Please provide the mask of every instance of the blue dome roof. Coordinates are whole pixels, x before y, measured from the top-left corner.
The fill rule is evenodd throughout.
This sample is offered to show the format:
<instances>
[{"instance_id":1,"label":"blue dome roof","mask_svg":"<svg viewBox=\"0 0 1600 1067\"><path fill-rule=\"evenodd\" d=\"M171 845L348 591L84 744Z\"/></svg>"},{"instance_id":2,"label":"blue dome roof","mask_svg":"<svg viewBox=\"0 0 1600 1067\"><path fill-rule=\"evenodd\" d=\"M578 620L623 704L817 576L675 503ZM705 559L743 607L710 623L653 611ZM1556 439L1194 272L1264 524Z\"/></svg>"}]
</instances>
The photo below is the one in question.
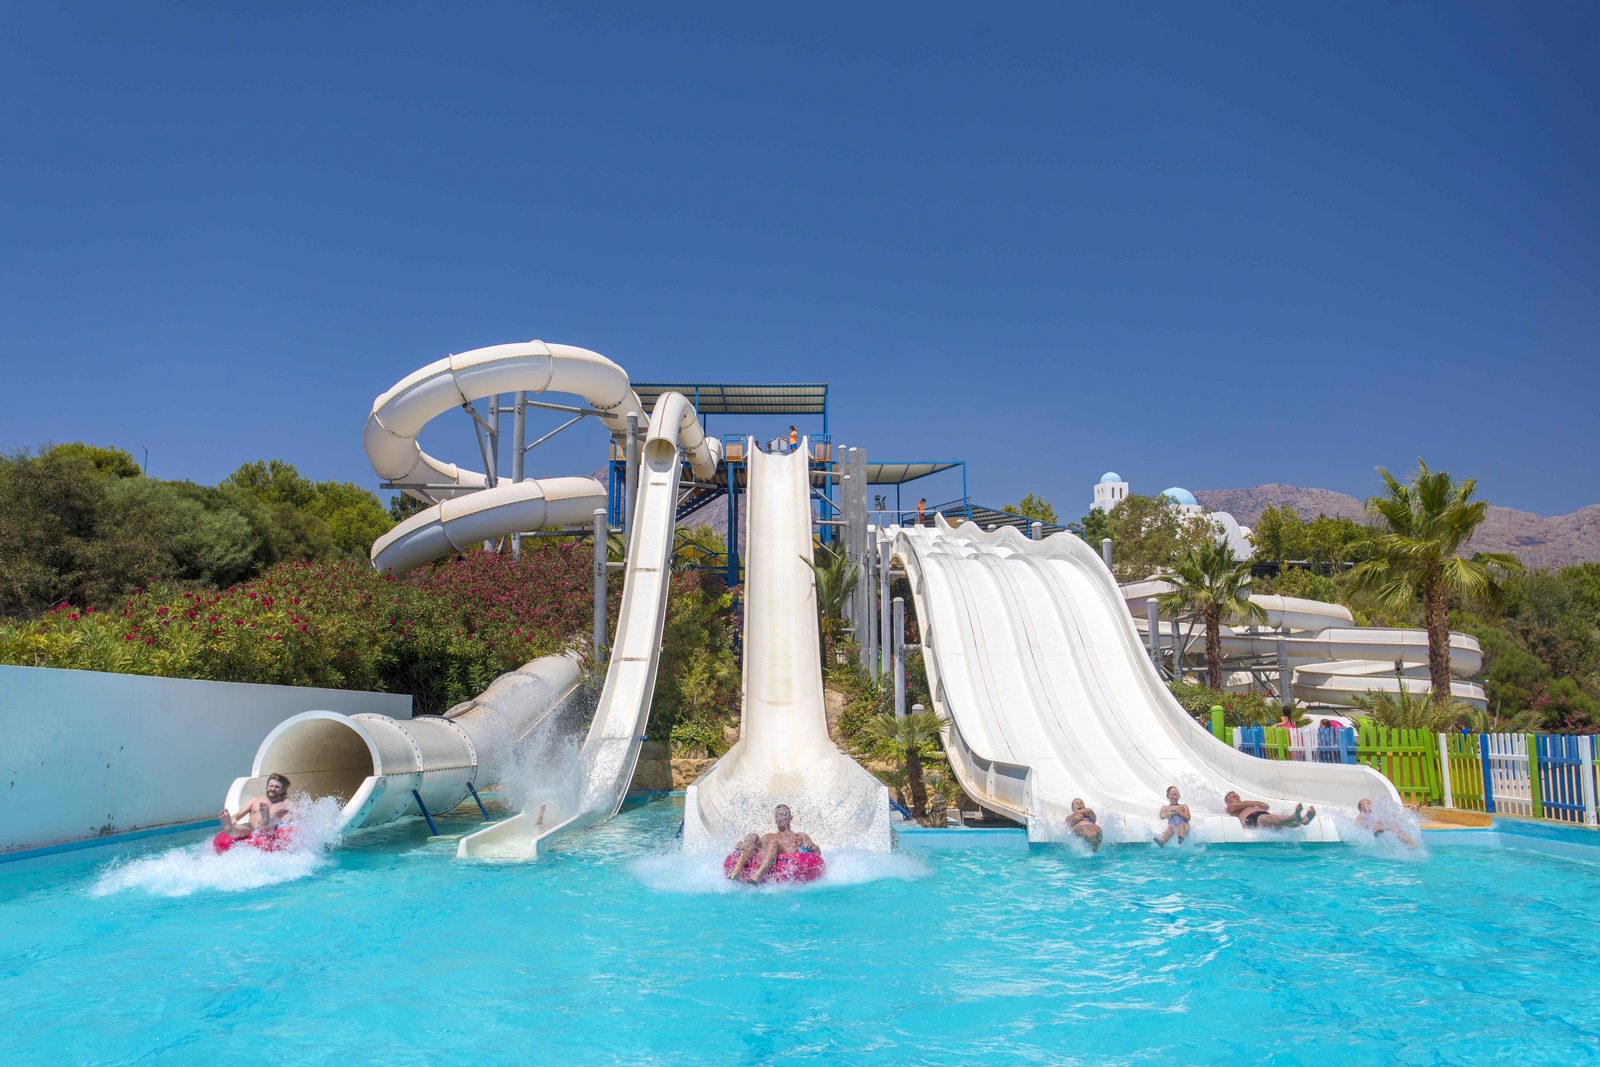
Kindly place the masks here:
<instances>
[{"instance_id":1,"label":"blue dome roof","mask_svg":"<svg viewBox=\"0 0 1600 1067\"><path fill-rule=\"evenodd\" d=\"M1099 482L1103 484L1108 483L1118 483L1123 481L1120 475L1113 471L1108 471L1100 477Z\"/></svg>"},{"instance_id":2,"label":"blue dome roof","mask_svg":"<svg viewBox=\"0 0 1600 1067\"><path fill-rule=\"evenodd\" d=\"M1182 487L1170 487L1162 491L1161 496L1183 506L1198 506L1198 502L1192 493Z\"/></svg>"}]
</instances>

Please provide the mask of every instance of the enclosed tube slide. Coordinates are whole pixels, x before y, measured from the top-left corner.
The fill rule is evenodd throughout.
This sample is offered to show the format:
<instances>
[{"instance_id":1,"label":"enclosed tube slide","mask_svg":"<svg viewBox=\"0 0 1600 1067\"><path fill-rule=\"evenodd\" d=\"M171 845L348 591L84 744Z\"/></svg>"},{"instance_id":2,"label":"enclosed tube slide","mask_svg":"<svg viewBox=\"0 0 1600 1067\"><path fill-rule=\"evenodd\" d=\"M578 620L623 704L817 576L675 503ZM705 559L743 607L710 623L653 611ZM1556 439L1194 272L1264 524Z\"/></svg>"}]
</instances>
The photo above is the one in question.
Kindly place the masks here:
<instances>
[{"instance_id":1,"label":"enclosed tube slide","mask_svg":"<svg viewBox=\"0 0 1600 1067\"><path fill-rule=\"evenodd\" d=\"M682 395L668 392L658 399L642 452L639 492L630 532L622 602L606 677L595 715L580 752L582 789L533 811L528 811L461 839L457 857L503 860L532 860L555 838L611 817L619 809L636 764L652 701L666 611L680 474L679 439L704 449L705 441L692 406Z\"/></svg>"},{"instance_id":2,"label":"enclosed tube slide","mask_svg":"<svg viewBox=\"0 0 1600 1067\"><path fill-rule=\"evenodd\" d=\"M1024 823L1035 840L1058 840L1071 798L1081 797L1100 814L1113 838L1144 840L1159 828L1155 816L1168 785L1178 785L1202 835L1212 841L1338 840L1335 820L1320 817L1304 828L1282 832L1248 829L1222 811L1221 796L1231 789L1283 811L1300 802L1353 809L1360 798L1399 800L1391 783L1367 767L1263 761L1244 755L1210 736L1176 703L1147 658L1118 588L1096 553L1071 533L1031 542L1009 527L986 534L970 522L955 530L940 517L935 528L892 528L886 533L910 577L935 708L949 720L946 741L958 779L979 804Z\"/></svg>"},{"instance_id":3,"label":"enclosed tube slide","mask_svg":"<svg viewBox=\"0 0 1600 1067\"><path fill-rule=\"evenodd\" d=\"M750 466L741 739L687 790L683 831L685 851L724 851L747 832L771 830L773 806L785 802L792 810L795 823L826 849L844 847L886 852L891 846L887 790L878 780L835 747L827 732L821 675L818 612L811 561L813 557L808 444L788 456L760 452L750 440L746 452Z\"/></svg>"},{"instance_id":4,"label":"enclosed tube slide","mask_svg":"<svg viewBox=\"0 0 1600 1067\"><path fill-rule=\"evenodd\" d=\"M409 495L438 503L404 521L374 544L372 558L377 569L401 572L485 539L552 526L587 525L606 501L603 487L592 478L554 477L487 487L487 477L424 454L415 439L430 418L484 397L512 391L574 393L587 402L614 437L626 431L626 417L643 413L624 370L604 357L581 348L532 341L477 349L438 361L405 378L375 400L363 439L376 473L390 481L414 483ZM571 655L539 659L498 678L481 696L441 717L425 716L406 721L380 716L311 711L281 723L259 747L250 776L236 780L229 793L230 810L263 788L268 773L288 774L295 790L338 797L343 805L343 830L377 825L407 815L450 810L469 795L468 787L497 782L510 756L540 725L571 709L581 691L579 664ZM597 726L608 716L639 724L627 736L641 735L653 688L665 594L666 562L656 541L671 549L680 437L696 477L712 478L721 457L721 442L704 436L692 405L674 393L660 399L645 447L657 460L637 506L642 515L649 494L656 529L653 540L637 535L625 573L624 613L613 658ZM613 762L625 788L637 755L637 744ZM661 471L670 456L671 487L662 491ZM630 685L612 685L612 675L634 679ZM608 778L601 792L614 791Z\"/></svg>"},{"instance_id":5,"label":"enclosed tube slide","mask_svg":"<svg viewBox=\"0 0 1600 1067\"><path fill-rule=\"evenodd\" d=\"M579 694L582 668L576 655L542 657L498 678L482 695L442 716L421 716L404 721L377 714L346 715L313 709L287 719L272 730L258 748L250 776L234 780L226 801L229 811L238 810L247 797L264 793L267 775L280 772L291 779L291 792L336 797L342 805L340 831L380 825L406 815L419 815L418 797L429 813L446 812L466 800L471 789L496 782L517 749L547 718L564 710Z\"/></svg>"}]
</instances>

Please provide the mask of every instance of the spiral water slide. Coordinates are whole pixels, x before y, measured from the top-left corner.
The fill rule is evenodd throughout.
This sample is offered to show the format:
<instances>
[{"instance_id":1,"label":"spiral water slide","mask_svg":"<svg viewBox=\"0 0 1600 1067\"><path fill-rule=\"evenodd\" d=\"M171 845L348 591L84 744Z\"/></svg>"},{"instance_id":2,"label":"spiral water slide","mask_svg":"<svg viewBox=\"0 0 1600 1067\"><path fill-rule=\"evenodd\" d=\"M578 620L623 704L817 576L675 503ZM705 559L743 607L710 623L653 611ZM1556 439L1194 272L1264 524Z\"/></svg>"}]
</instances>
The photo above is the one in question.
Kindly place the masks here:
<instances>
[{"instance_id":1,"label":"spiral water slide","mask_svg":"<svg viewBox=\"0 0 1600 1067\"><path fill-rule=\"evenodd\" d=\"M762 453L751 440L746 452L750 466L741 739L687 790L683 834L685 851L724 850L748 831L771 829L773 806L782 802L792 809L796 828L809 833L825 851L841 847L886 852L891 846L887 790L873 776L837 749L827 733L821 672L810 506L809 442L788 456Z\"/></svg>"},{"instance_id":2,"label":"spiral water slide","mask_svg":"<svg viewBox=\"0 0 1600 1067\"><path fill-rule=\"evenodd\" d=\"M1097 554L1071 533L1031 542L1009 527L986 533L970 523L954 529L940 516L934 528L891 528L886 533L910 580L935 709L947 718L946 749L962 787L981 805L1027 825L1031 840L1056 840L1072 798L1081 797L1098 812L1112 839L1144 842L1160 827L1155 817L1168 784L1177 784L1194 814L1196 831L1210 841L1339 840L1334 820L1319 818L1304 828L1282 832L1248 829L1222 811L1221 796L1231 789L1283 811L1300 802L1352 809L1360 798L1399 800L1391 784L1369 767L1265 761L1237 752L1202 729L1172 698L1144 651L1120 590Z\"/></svg>"},{"instance_id":3,"label":"spiral water slide","mask_svg":"<svg viewBox=\"0 0 1600 1067\"><path fill-rule=\"evenodd\" d=\"M1347 607L1310 599L1257 594L1250 599L1266 611L1265 628L1287 630L1282 642L1286 664L1294 669L1292 688L1296 701L1351 707L1355 698L1371 692L1398 693L1402 686L1412 695L1423 696L1430 691L1427 632L1415 628L1357 627ZM1482 685L1470 679L1482 670L1482 652L1476 637L1454 631L1450 634L1451 688L1454 699L1482 707L1488 705ZM1273 633L1225 627L1221 637L1224 660L1269 664L1275 662L1280 637ZM1160 578L1123 585L1122 594L1141 634L1148 634L1145 600L1166 593L1171 586ZM1159 621L1157 645L1170 650L1174 639L1172 622Z\"/></svg>"},{"instance_id":4,"label":"spiral water slide","mask_svg":"<svg viewBox=\"0 0 1600 1067\"><path fill-rule=\"evenodd\" d=\"M375 400L363 439L376 472L430 505L375 542L371 556L377 569L401 572L491 538L549 527L587 526L606 499L604 487L593 478L554 477L490 486L487 475L436 459L421 450L416 437L434 416L505 392L564 393L580 396L615 438L625 433L629 414L643 423L643 410L622 368L599 354L576 347L534 341L483 348L447 357L418 370ZM442 715L409 719L309 711L280 724L259 746L250 777L237 779L229 793L230 807L263 787L267 773L283 773L312 796L337 796L343 805L342 830L379 825L405 816L450 810L479 786L493 784L541 729L581 713L582 675L576 654L539 658L496 680L482 695ZM459 843L458 854L534 855L539 838L616 812L633 771L651 701L663 622L682 448L698 478L711 478L720 459L720 442L705 437L691 404L679 394L661 396L648 423L624 577L623 604L599 704L581 752L569 811L546 811L543 826L514 818Z\"/></svg>"}]
</instances>

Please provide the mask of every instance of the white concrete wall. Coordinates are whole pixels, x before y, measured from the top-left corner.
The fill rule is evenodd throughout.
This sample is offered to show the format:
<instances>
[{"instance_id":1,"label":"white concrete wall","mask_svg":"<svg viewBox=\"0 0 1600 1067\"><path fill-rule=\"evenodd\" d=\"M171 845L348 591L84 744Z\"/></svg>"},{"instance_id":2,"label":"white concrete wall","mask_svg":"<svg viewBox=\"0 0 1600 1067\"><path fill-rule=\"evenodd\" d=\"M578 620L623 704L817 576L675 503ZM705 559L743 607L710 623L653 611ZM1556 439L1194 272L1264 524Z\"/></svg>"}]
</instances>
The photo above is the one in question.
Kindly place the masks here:
<instances>
[{"instance_id":1,"label":"white concrete wall","mask_svg":"<svg viewBox=\"0 0 1600 1067\"><path fill-rule=\"evenodd\" d=\"M0 665L0 853L210 817L219 811L233 778L248 774L260 740L279 722L302 711L318 709L347 713L374 712L401 719L411 718L411 697L403 695L178 679Z\"/></svg>"}]
</instances>

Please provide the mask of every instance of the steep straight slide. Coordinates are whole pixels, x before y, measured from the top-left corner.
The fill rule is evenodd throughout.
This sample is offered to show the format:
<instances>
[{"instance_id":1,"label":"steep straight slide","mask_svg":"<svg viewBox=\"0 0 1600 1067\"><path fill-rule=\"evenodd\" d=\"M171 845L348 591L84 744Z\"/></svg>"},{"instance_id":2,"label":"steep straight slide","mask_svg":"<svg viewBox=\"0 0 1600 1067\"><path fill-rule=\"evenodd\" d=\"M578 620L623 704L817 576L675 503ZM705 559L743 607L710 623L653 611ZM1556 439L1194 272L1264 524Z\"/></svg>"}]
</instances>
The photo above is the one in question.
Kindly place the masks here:
<instances>
[{"instance_id":1,"label":"steep straight slide","mask_svg":"<svg viewBox=\"0 0 1600 1067\"><path fill-rule=\"evenodd\" d=\"M666 612L681 466L679 442L700 448L703 436L693 407L682 395L668 392L658 399L642 452L639 490L629 541L622 602L604 684L594 717L578 757L576 789L554 795L547 803L463 838L458 844L458 858L534 859L553 838L607 820L619 810L637 762L653 697Z\"/></svg>"},{"instance_id":2,"label":"steep straight slide","mask_svg":"<svg viewBox=\"0 0 1600 1067\"><path fill-rule=\"evenodd\" d=\"M795 827L808 833L825 849L843 847L887 852L891 846L887 789L834 745L827 732L821 674L819 625L814 576L810 502L809 441L788 456L763 453L748 441L749 489L742 725L740 741L687 790L683 835L686 852L725 850L746 832L771 830L773 806L785 802L793 811Z\"/></svg>"},{"instance_id":3,"label":"steep straight slide","mask_svg":"<svg viewBox=\"0 0 1600 1067\"><path fill-rule=\"evenodd\" d=\"M910 576L935 709L948 718L946 746L961 784L980 804L1026 824L1032 840L1058 840L1070 801L1079 796L1099 812L1111 838L1147 842L1168 785L1177 785L1194 813L1194 829L1210 841L1338 840L1338 827L1327 817L1287 833L1247 829L1222 810L1221 797L1230 789L1283 810L1299 802L1351 810L1362 797L1399 802L1391 783L1370 768L1327 764L1264 761L1242 754L1210 736L1173 699L1145 654L1120 591L1097 553L1069 532L1035 543L1009 527L986 533L970 523L956 529L939 516L935 528L892 528L885 533Z\"/></svg>"}]
</instances>

